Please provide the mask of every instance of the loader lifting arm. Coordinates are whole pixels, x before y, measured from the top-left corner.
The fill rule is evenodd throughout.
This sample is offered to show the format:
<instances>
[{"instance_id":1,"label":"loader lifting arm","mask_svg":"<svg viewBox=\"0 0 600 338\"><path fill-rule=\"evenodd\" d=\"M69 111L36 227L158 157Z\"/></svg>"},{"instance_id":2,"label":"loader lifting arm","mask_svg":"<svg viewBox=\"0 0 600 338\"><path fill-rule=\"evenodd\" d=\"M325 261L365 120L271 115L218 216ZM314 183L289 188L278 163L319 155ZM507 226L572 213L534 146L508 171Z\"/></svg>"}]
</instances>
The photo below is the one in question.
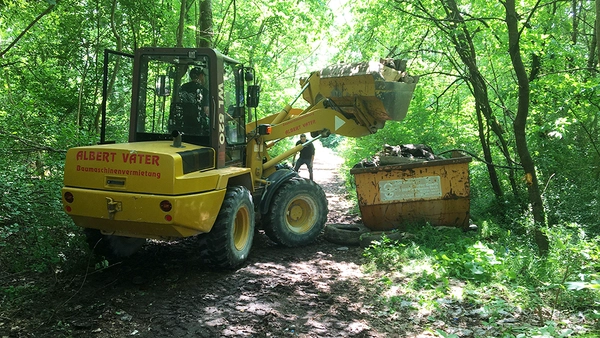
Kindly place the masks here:
<instances>
[{"instance_id":1,"label":"loader lifting arm","mask_svg":"<svg viewBox=\"0 0 600 338\"><path fill-rule=\"evenodd\" d=\"M324 131L344 136L359 137L371 134L384 127L385 121L390 120L401 121L406 115L418 78L408 76L403 63L396 69L387 66L380 62L363 62L359 63L334 65L312 73L308 79L301 79L302 90L301 95L310 104L305 110L295 109L288 105L282 111L247 125L247 132L252 133L259 124L270 124L272 134L264 136L265 142L310 132L314 134Z\"/></svg>"},{"instance_id":2,"label":"loader lifting arm","mask_svg":"<svg viewBox=\"0 0 600 338\"><path fill-rule=\"evenodd\" d=\"M272 159L267 155L268 142L282 139L305 133L311 133L314 138L318 135L325 137L334 134L351 137L359 137L371 134L384 127L386 120L401 121L406 115L418 78L410 76L406 73L406 63L402 61L383 60L379 62L366 62L334 65L312 73L307 79L301 79L300 84L302 88L301 93L294 99L293 103L286 106L282 111L246 125L246 131L249 136L248 159L247 167L253 168L254 177L268 176L276 164L301 150L302 146L297 146ZM301 95L310 105L304 109L291 108L292 106ZM270 134L259 133L259 126L270 126ZM256 146L249 146L254 142Z\"/></svg>"}]
</instances>

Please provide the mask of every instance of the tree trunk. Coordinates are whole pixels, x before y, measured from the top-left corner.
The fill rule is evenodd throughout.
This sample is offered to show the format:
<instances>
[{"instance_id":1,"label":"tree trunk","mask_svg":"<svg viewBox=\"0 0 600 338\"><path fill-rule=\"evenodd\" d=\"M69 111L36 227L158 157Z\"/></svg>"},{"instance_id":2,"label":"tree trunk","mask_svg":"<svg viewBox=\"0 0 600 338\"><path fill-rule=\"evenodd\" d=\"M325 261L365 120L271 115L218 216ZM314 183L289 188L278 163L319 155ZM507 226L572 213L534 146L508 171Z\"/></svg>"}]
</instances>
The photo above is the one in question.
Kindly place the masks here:
<instances>
[{"instance_id":1,"label":"tree trunk","mask_svg":"<svg viewBox=\"0 0 600 338\"><path fill-rule=\"evenodd\" d=\"M508 32L509 48L509 52L519 87L518 92L518 107L517 114L513 123L516 147L525 173L525 178L535 226L535 240L541 254L547 253L549 246L549 242L547 237L541 230L546 224L542 200L534 163L528 148L526 134L526 129L530 98L529 80L521 57L520 44L520 33L518 29L518 19L515 7L515 0L507 0L504 4L506 11L506 21Z\"/></svg>"},{"instance_id":2,"label":"tree trunk","mask_svg":"<svg viewBox=\"0 0 600 338\"><path fill-rule=\"evenodd\" d=\"M571 41L574 46L577 42L578 34L578 22L579 18L578 7L578 0L572 0L571 7L572 5L572 28Z\"/></svg>"},{"instance_id":3,"label":"tree trunk","mask_svg":"<svg viewBox=\"0 0 600 338\"><path fill-rule=\"evenodd\" d=\"M180 13L179 21L177 30L176 43L176 47L183 47L183 39L185 24L185 19L187 8L187 1L185 0L181 0Z\"/></svg>"},{"instance_id":4,"label":"tree trunk","mask_svg":"<svg viewBox=\"0 0 600 338\"><path fill-rule=\"evenodd\" d=\"M115 15L117 4L117 0L113 0L111 7L110 26L115 40L116 46L115 50L121 52L123 48L123 44L122 39L117 29L115 22ZM117 58L115 61L115 65L111 74L107 88L107 98L112 93L116 79L116 77L119 72L120 67L121 63L121 58ZM100 133L100 120L102 112L101 106L99 104L94 121L94 127L97 133ZM81 126L82 124L80 120L83 117L78 116L78 126Z\"/></svg>"},{"instance_id":5,"label":"tree trunk","mask_svg":"<svg viewBox=\"0 0 600 338\"><path fill-rule=\"evenodd\" d=\"M589 56L587 64L587 68L591 71L596 70L596 64L599 63L595 56L599 53L600 53L600 50L597 51L598 41L597 42L598 32L598 24L599 20L597 18L595 21L595 28L593 31L592 38L590 43ZM596 4L600 3L600 1L596 1Z\"/></svg>"},{"instance_id":6,"label":"tree trunk","mask_svg":"<svg viewBox=\"0 0 600 338\"><path fill-rule=\"evenodd\" d=\"M481 109L476 108L476 112L478 127L478 131L480 142L484 156L484 158L487 163L488 174L490 178L490 182L493 190L496 196L499 197L503 194L493 162L492 158L491 151L487 137L488 131L484 124L483 117Z\"/></svg>"},{"instance_id":7,"label":"tree trunk","mask_svg":"<svg viewBox=\"0 0 600 338\"><path fill-rule=\"evenodd\" d=\"M476 105L477 114L481 113L485 118L485 122L492 130L500 142L500 147L505 156L509 156L508 146L502 134L502 129L493 115L493 111L490 104L486 82L477 65L476 54L471 35L466 26L455 0L447 0L444 5L447 15L452 21L452 29L447 32L453 45L455 50L468 69L469 75L467 79L471 85ZM487 168L493 190L496 196L501 197L503 193L489 148L489 143L486 139L485 135L481 133L485 129L480 126L480 139L485 159L488 163Z\"/></svg>"},{"instance_id":8,"label":"tree trunk","mask_svg":"<svg viewBox=\"0 0 600 338\"><path fill-rule=\"evenodd\" d=\"M600 0L595 0L596 8L595 30L596 47L597 49L596 54L598 58L598 65L600 65L600 41L599 43L600 35Z\"/></svg>"},{"instance_id":9,"label":"tree trunk","mask_svg":"<svg viewBox=\"0 0 600 338\"><path fill-rule=\"evenodd\" d=\"M196 41L197 47L212 47L213 43L213 25L212 4L212 0L199 0L200 14L198 20L198 26L200 29L196 36Z\"/></svg>"}]
</instances>

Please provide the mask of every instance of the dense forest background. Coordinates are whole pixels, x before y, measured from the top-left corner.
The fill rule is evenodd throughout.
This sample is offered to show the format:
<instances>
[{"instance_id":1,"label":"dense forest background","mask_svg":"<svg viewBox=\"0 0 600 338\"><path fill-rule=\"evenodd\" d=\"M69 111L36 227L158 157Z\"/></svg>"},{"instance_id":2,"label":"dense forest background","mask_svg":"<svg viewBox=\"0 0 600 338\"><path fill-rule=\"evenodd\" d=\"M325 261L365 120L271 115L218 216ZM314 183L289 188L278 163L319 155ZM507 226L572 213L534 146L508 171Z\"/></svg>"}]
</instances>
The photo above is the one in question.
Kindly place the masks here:
<instances>
[{"instance_id":1,"label":"dense forest background","mask_svg":"<svg viewBox=\"0 0 600 338\"><path fill-rule=\"evenodd\" d=\"M543 259L546 276L538 279L538 286L550 284L564 291L566 281L576 282L576 290L598 288L600 215L600 44L599 3L587 0L494 0L490 1L434 0L303 1L123 0L85 2L69 0L44 1L0 0L0 166L0 268L9 272L32 271L59 274L76 264L86 249L80 232L62 211L60 192L65 149L98 141L102 75L102 56L105 48L130 53L141 46L210 46L255 68L262 88L259 115L277 112L299 92L298 78L327 64L390 58L407 60L410 74L421 77L406 120L389 124L376 134L358 139L344 139L334 136L322 142L345 155L347 168L380 150L382 144L427 143L437 153L458 148L475 157L471 165L471 215L492 242L502 234L520 245L522 271L534 268ZM568 301L569 306L598 307L598 296L575 294Z\"/></svg>"}]
</instances>

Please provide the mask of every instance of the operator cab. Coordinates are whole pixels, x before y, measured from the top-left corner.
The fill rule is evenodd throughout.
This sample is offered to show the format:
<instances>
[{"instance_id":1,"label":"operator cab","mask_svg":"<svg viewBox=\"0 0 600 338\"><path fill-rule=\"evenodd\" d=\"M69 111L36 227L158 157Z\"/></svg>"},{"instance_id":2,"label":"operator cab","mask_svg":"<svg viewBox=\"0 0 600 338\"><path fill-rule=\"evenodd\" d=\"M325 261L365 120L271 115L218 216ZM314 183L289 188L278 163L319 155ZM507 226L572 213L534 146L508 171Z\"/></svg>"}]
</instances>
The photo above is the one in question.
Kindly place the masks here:
<instances>
[{"instance_id":1,"label":"operator cab","mask_svg":"<svg viewBox=\"0 0 600 338\"><path fill-rule=\"evenodd\" d=\"M244 79L251 78L253 82L253 70L245 67L237 61L209 48L142 48L137 50L133 58L133 73L131 93L131 113L129 123L129 142L172 140L173 135L181 134L182 142L215 149L217 168L231 165L242 164L245 154L246 135L245 130L247 112L245 100ZM103 128L110 128L103 121ZM103 143L110 143L102 138Z\"/></svg>"}]
</instances>

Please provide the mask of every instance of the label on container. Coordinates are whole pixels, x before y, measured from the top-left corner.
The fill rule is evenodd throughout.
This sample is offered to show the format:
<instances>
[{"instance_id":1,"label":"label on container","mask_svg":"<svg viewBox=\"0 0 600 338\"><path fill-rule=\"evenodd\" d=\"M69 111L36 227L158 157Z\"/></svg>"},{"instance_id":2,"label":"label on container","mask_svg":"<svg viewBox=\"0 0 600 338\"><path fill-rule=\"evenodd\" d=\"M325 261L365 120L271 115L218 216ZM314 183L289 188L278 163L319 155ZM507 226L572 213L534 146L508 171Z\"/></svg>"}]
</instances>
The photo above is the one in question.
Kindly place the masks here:
<instances>
[{"instance_id":1,"label":"label on container","mask_svg":"<svg viewBox=\"0 0 600 338\"><path fill-rule=\"evenodd\" d=\"M442 197L442 192L440 180L440 176L427 176L429 177L412 178L393 180L381 180L379 184L380 201L384 202L391 201L400 201L420 199L430 199Z\"/></svg>"}]
</instances>

